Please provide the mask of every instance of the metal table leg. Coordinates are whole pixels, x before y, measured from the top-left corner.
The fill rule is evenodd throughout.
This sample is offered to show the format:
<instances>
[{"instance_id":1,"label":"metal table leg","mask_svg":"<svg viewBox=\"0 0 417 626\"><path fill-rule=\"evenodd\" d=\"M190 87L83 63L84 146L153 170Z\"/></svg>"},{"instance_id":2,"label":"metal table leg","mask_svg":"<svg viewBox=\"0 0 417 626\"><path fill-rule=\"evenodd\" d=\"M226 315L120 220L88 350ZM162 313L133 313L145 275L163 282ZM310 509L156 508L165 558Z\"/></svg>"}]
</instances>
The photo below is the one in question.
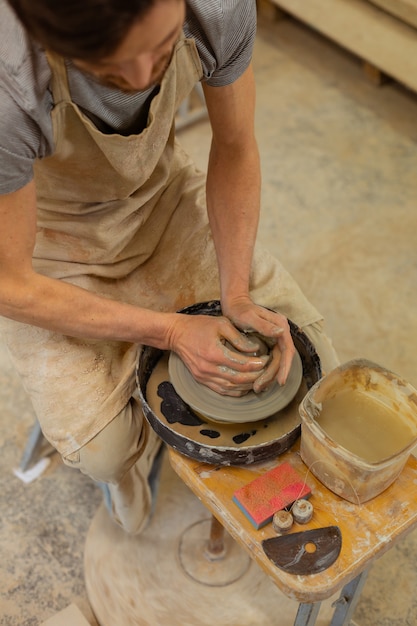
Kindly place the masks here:
<instances>
[{"instance_id":1,"label":"metal table leg","mask_svg":"<svg viewBox=\"0 0 417 626\"><path fill-rule=\"evenodd\" d=\"M294 624L294 626L314 626L320 609L321 603L317 602L315 603L300 603Z\"/></svg>"},{"instance_id":2,"label":"metal table leg","mask_svg":"<svg viewBox=\"0 0 417 626\"><path fill-rule=\"evenodd\" d=\"M329 626L349 626L350 622L368 575L368 570L366 570L344 586L339 597L332 605L335 609ZM321 605L321 601L316 603L300 603L294 625L295 626L314 626L316 622Z\"/></svg>"},{"instance_id":3,"label":"metal table leg","mask_svg":"<svg viewBox=\"0 0 417 626\"><path fill-rule=\"evenodd\" d=\"M330 626L348 626L354 611L358 602L368 574L368 570L365 570L349 583L343 587L339 598L333 604L335 609Z\"/></svg>"},{"instance_id":4,"label":"metal table leg","mask_svg":"<svg viewBox=\"0 0 417 626\"><path fill-rule=\"evenodd\" d=\"M38 421L36 420L34 425L31 431L24 451L19 466L22 471L26 471L33 462L34 462L37 451L43 439L43 435Z\"/></svg>"}]
</instances>

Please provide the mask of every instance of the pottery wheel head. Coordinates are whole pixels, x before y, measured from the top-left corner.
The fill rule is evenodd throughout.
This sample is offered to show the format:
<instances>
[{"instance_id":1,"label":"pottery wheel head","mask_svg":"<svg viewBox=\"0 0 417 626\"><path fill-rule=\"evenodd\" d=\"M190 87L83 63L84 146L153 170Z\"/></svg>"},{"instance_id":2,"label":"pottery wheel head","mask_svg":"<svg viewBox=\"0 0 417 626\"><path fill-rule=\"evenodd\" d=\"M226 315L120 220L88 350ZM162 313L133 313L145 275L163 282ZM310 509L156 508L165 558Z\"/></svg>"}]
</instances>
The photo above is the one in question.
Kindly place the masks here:
<instances>
[{"instance_id":1,"label":"pottery wheel head","mask_svg":"<svg viewBox=\"0 0 417 626\"><path fill-rule=\"evenodd\" d=\"M171 382L176 392L190 407L206 417L216 422L235 423L251 422L263 419L283 409L293 400L300 386L303 374L301 358L296 350L286 385L280 386L276 383L271 384L269 388L257 394L252 391L241 397L235 397L218 394L196 381L182 361L175 353L171 353L169 359L169 374ZM264 350L265 344L260 340L260 350Z\"/></svg>"}]
</instances>

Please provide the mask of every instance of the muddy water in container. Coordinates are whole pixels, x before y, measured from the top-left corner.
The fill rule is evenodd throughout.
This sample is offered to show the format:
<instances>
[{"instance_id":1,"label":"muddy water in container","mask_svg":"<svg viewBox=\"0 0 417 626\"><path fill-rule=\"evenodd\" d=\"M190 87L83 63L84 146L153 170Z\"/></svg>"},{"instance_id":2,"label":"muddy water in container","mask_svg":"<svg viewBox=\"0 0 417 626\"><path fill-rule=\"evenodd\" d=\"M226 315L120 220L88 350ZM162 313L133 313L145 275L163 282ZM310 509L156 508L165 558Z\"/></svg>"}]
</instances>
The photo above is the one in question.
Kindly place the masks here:
<instances>
[{"instance_id":1,"label":"muddy water in container","mask_svg":"<svg viewBox=\"0 0 417 626\"><path fill-rule=\"evenodd\" d=\"M311 388L300 405L302 428L300 453L303 460L317 478L330 489L345 499L358 504L373 498L387 488L399 474L417 442L417 392L411 385L383 367L363 359L356 359L337 368Z\"/></svg>"}]
</instances>

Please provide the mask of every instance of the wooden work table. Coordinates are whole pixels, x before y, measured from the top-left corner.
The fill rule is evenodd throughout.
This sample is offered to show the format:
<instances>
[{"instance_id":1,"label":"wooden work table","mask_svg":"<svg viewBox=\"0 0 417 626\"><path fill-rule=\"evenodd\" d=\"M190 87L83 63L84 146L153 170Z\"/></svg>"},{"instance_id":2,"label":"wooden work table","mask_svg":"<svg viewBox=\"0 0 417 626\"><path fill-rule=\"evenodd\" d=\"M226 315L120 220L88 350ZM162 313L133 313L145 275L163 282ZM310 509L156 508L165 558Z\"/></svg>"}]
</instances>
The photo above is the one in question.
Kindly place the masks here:
<instances>
[{"instance_id":1,"label":"wooden work table","mask_svg":"<svg viewBox=\"0 0 417 626\"><path fill-rule=\"evenodd\" d=\"M344 500L327 489L310 473L300 457L298 444L273 462L247 467L215 466L192 460L171 449L170 461L174 470L231 535L250 555L269 576L286 596L310 608L341 590L364 573L373 561L389 549L417 525L417 459L411 456L399 477L384 493L364 504L356 505ZM275 566L263 552L262 540L277 536L270 523L257 531L231 498L238 488L254 479L259 475L284 461L289 462L301 475L313 492L310 500L314 507L313 519L306 525L294 525L294 531L298 531L335 525L339 527L342 535L342 546L339 558L326 570L317 574L303 576L290 574ZM315 624L315 617L303 618L299 617L295 624ZM333 618L332 624L346 624L346 618Z\"/></svg>"}]
</instances>

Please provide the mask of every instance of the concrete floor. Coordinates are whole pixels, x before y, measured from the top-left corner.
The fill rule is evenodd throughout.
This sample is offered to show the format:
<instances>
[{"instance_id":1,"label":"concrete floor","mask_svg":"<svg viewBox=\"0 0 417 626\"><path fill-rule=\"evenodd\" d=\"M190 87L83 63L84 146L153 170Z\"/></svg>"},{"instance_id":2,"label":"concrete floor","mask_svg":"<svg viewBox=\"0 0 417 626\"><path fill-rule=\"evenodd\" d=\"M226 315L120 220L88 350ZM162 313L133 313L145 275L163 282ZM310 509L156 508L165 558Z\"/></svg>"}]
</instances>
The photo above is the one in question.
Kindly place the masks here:
<instances>
[{"instance_id":1,"label":"concrete floor","mask_svg":"<svg viewBox=\"0 0 417 626\"><path fill-rule=\"evenodd\" d=\"M254 62L258 89L257 129L263 167L263 210L259 239L282 260L326 318L328 330L342 361L362 356L390 368L417 387L417 252L416 239L417 97L393 82L377 89L365 81L358 60L292 20L271 24L260 22ZM55 455L43 476L27 486L14 476L33 418L30 405L0 344L0 556L0 623L5 626L36 626L74 602L91 624L95 624L86 596L83 573L83 552L86 533L102 496L88 479L62 465ZM353 619L361 626L414 626L417 622L416 584L417 530L374 564ZM181 132L183 141L203 168L206 163L209 134L207 121ZM178 487L197 519L205 514L199 503ZM163 480L157 514L162 510L165 491ZM173 480L168 467L164 467L165 482ZM285 612L289 619L294 609L287 602Z\"/></svg>"}]
</instances>

